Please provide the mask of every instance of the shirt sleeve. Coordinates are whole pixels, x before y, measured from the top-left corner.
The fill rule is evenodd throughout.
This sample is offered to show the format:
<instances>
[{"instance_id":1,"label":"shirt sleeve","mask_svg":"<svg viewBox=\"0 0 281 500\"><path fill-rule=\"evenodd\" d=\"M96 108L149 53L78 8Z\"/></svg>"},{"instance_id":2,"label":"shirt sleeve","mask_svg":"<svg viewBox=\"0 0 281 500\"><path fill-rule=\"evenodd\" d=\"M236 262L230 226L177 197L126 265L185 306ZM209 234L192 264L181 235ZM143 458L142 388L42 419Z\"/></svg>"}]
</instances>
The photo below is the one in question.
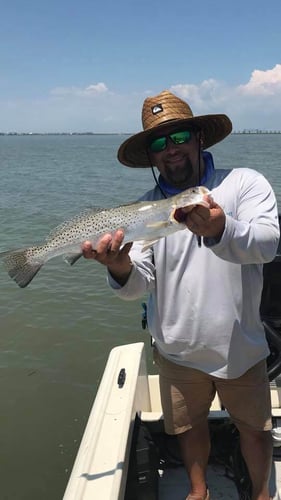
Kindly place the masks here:
<instances>
[{"instance_id":1,"label":"shirt sleeve","mask_svg":"<svg viewBox=\"0 0 281 500\"><path fill-rule=\"evenodd\" d=\"M123 287L119 285L108 272L108 283L115 293L116 295L125 300L134 300L140 298L146 293L152 291L155 285L155 269L153 261L153 249L149 248L148 250L142 251L142 242L138 242L133 244L129 254L132 261L133 267L127 282Z\"/></svg>"},{"instance_id":2,"label":"shirt sleeve","mask_svg":"<svg viewBox=\"0 0 281 500\"><path fill-rule=\"evenodd\" d=\"M278 212L276 200L274 193L270 185L263 175L253 171L251 173L241 174L240 179L239 186L234 184L233 189L237 189L236 202L231 214L226 211L226 220L224 232L219 242L211 238L204 238L204 244L208 247L219 257L230 262L240 264L249 264L270 262L275 257L278 245L280 234L278 218Z\"/></svg>"}]
</instances>

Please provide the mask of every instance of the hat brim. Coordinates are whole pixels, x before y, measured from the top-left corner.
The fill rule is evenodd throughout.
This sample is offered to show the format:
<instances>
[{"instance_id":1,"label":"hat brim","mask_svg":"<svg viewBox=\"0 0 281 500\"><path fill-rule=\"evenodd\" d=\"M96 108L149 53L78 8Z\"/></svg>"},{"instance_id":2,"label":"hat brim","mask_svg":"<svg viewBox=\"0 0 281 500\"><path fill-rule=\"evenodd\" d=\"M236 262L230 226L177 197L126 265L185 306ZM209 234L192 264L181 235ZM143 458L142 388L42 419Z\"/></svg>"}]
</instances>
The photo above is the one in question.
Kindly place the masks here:
<instances>
[{"instance_id":1,"label":"hat brim","mask_svg":"<svg viewBox=\"0 0 281 500\"><path fill-rule=\"evenodd\" d=\"M163 129L174 123L180 127L184 125L200 129L202 131L203 149L206 149L223 140L226 136L230 134L232 130L232 124L230 119L224 114L217 114L213 115L198 116L187 119L177 120L172 120L162 124L157 127L143 131L132 136L122 143L119 148L117 156L119 161L126 166L137 168L150 167L151 163L148 155L147 146L147 140L150 135L158 129Z\"/></svg>"}]
</instances>

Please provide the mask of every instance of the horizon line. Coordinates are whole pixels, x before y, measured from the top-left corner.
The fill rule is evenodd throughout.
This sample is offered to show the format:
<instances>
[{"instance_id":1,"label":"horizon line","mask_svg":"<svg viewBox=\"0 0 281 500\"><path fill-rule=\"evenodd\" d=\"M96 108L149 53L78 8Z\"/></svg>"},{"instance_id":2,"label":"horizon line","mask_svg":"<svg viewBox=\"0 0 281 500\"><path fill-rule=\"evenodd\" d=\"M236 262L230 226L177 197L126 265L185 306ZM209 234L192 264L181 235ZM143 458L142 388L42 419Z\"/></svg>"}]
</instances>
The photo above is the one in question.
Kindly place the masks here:
<instances>
[{"instance_id":1,"label":"horizon line","mask_svg":"<svg viewBox=\"0 0 281 500\"><path fill-rule=\"evenodd\" d=\"M130 136L136 134L133 132L92 132L88 131L82 132L17 132L19 131L1 132L0 130L0 136L24 136L41 135L78 135L128 135ZM281 134L281 130L271 130L249 129L244 129L242 130L236 130L232 131L230 135L242 134Z\"/></svg>"}]
</instances>

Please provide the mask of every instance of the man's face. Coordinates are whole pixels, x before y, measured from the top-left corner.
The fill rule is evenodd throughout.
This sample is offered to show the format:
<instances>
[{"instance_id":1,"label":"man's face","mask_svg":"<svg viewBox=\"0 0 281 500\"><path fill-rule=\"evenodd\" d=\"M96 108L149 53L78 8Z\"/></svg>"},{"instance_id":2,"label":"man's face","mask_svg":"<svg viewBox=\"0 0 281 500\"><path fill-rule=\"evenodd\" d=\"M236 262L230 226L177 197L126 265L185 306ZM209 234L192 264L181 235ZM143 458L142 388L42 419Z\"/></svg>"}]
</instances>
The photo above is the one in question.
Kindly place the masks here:
<instances>
[{"instance_id":1,"label":"man's face","mask_svg":"<svg viewBox=\"0 0 281 500\"><path fill-rule=\"evenodd\" d=\"M152 146L148 148L151 163L158 168L160 173L167 183L175 187L184 189L199 184L199 145L198 132L195 132L188 128L181 128L174 126L167 126L162 128L150 138L149 143L150 145L155 139L166 138L162 143L165 149L158 151L152 151ZM190 134L180 136L180 141L186 137L186 142L176 144L178 137L173 135L178 132L186 132L188 130ZM168 136L172 134L172 138Z\"/></svg>"}]
</instances>

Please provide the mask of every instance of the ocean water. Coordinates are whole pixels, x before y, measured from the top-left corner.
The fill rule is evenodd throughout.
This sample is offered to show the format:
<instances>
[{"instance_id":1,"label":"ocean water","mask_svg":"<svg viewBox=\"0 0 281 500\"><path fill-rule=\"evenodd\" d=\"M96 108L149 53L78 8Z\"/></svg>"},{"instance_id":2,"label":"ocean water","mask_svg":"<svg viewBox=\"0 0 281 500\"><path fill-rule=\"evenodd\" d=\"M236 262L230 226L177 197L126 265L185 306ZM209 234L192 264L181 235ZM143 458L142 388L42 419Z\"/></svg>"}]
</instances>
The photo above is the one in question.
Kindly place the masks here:
<instances>
[{"instance_id":1,"label":"ocean water","mask_svg":"<svg viewBox=\"0 0 281 500\"><path fill-rule=\"evenodd\" d=\"M1 500L58 500L62 498L83 432L110 349L116 345L143 340L147 345L148 365L152 368L148 333L141 329L142 301L122 302L111 293L107 286L104 268L97 263L81 260L72 268L58 258L49 262L26 289L19 289L0 265L0 393L1 399L0 422L0 470ZM135 200L154 184L150 169L130 169L119 164L116 158L117 148L126 137L121 135L98 135L94 136L0 136L0 169L1 175L0 194L0 251L27 246L41 241L56 225L83 210L95 206L108 207ZM248 167L262 172L274 187L280 212L281 208L281 135L233 135L212 148L217 168Z\"/></svg>"}]
</instances>

